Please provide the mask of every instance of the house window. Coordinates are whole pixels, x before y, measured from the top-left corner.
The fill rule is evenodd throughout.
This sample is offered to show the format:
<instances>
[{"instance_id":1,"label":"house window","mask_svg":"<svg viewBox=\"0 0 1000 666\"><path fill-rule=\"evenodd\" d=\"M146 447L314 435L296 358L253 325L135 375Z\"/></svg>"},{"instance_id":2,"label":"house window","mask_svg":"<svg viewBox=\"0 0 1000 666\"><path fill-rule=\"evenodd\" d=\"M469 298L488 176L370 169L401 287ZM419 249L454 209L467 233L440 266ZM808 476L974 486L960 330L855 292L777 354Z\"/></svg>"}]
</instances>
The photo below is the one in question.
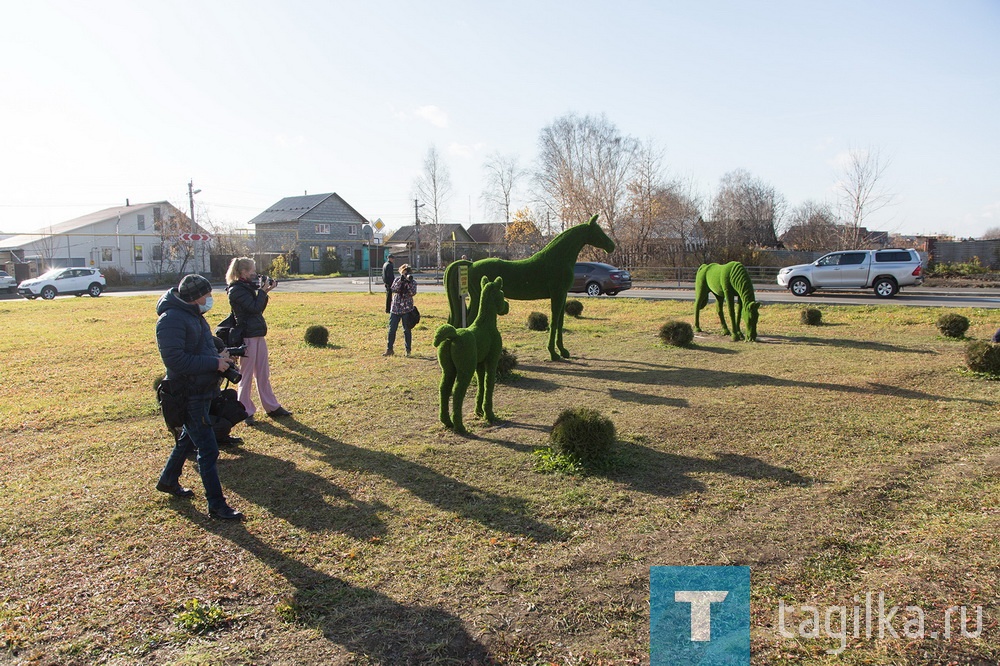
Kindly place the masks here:
<instances>
[{"instance_id":1,"label":"house window","mask_svg":"<svg viewBox=\"0 0 1000 666\"><path fill-rule=\"evenodd\" d=\"M154 224L160 223L162 219L161 214L161 209L158 207L153 207L153 218Z\"/></svg>"},{"instance_id":2,"label":"house window","mask_svg":"<svg viewBox=\"0 0 1000 666\"><path fill-rule=\"evenodd\" d=\"M102 262L113 262L113 248L105 247L102 250L102 256L101 258Z\"/></svg>"},{"instance_id":3,"label":"house window","mask_svg":"<svg viewBox=\"0 0 1000 666\"><path fill-rule=\"evenodd\" d=\"M143 261L143 245L136 245L134 249L134 259L137 263Z\"/></svg>"},{"instance_id":4,"label":"house window","mask_svg":"<svg viewBox=\"0 0 1000 666\"><path fill-rule=\"evenodd\" d=\"M330 224L326 223L327 224L315 224L315 232L317 235L321 234L325 235L329 235L331 233L331 229Z\"/></svg>"},{"instance_id":5,"label":"house window","mask_svg":"<svg viewBox=\"0 0 1000 666\"><path fill-rule=\"evenodd\" d=\"M354 236L358 235L358 225L348 225L348 235Z\"/></svg>"},{"instance_id":6,"label":"house window","mask_svg":"<svg viewBox=\"0 0 1000 666\"><path fill-rule=\"evenodd\" d=\"M163 261L163 245L154 245L152 248L152 261Z\"/></svg>"},{"instance_id":7,"label":"house window","mask_svg":"<svg viewBox=\"0 0 1000 666\"><path fill-rule=\"evenodd\" d=\"M145 231L145 214L137 214L137 227L139 231Z\"/></svg>"},{"instance_id":8,"label":"house window","mask_svg":"<svg viewBox=\"0 0 1000 666\"><path fill-rule=\"evenodd\" d=\"M310 259L314 261L320 261L320 246L309 246L310 255Z\"/></svg>"}]
</instances>

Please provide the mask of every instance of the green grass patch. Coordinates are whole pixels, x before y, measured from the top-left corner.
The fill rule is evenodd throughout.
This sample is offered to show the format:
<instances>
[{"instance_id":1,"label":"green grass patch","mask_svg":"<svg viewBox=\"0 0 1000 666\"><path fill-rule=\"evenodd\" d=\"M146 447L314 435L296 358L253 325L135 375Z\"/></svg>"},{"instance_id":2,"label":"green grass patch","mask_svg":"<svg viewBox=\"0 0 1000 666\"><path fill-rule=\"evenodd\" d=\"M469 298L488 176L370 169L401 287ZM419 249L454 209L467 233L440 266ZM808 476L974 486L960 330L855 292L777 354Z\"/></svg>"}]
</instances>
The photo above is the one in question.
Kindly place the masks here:
<instances>
[{"instance_id":1,"label":"green grass patch","mask_svg":"<svg viewBox=\"0 0 1000 666\"><path fill-rule=\"evenodd\" d=\"M457 437L437 422L439 370L431 338L448 317L443 294L418 294L423 320L414 332L414 355L385 358L384 294L283 293L279 287L268 308L272 384L292 419L270 420L259 411L258 428L237 427L244 445L223 451L218 464L227 499L249 517L241 526L209 520L200 481L189 464L180 480L197 493L189 502L153 490L171 445L151 388L162 371L154 339L156 297L5 301L0 346L0 663L237 663L424 664L645 663L648 659L648 567L673 564L745 564L753 569L753 664L825 664L832 641L782 638L776 630L777 603L852 606L855 595L883 591L895 603L924 605L929 630L940 628L943 608L982 605L987 627L979 640L852 639L838 664L997 663L1000 494L997 416L1000 384L964 370L964 347L939 335L938 310L879 303L861 307L823 306L824 327L802 327L800 306L767 305L761 312L758 343L736 343L722 336L709 317L695 347L664 346L656 334L665 320L693 322L692 303L623 298L587 300L586 317L567 319L563 338L571 359L550 362L544 338L524 325L541 303L515 301L499 323L504 345L517 359L517 372L494 390L498 424L475 418L473 389L464 404L471 437ZM615 465L583 473L546 449L553 424L564 409L596 409L616 425ZM995 310L963 309L972 339L989 339L996 327ZM303 342L308 326L324 326L330 337L322 348Z\"/></svg>"}]
</instances>

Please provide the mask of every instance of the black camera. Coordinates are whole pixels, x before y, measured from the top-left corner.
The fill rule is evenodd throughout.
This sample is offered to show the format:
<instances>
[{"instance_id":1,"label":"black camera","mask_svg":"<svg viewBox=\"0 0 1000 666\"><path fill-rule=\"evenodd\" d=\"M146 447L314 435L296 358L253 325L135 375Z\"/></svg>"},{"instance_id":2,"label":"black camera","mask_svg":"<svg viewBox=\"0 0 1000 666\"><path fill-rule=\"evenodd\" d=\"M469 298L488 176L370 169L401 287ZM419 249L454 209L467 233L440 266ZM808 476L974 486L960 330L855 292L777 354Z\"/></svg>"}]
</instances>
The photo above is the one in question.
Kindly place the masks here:
<instances>
[{"instance_id":1,"label":"black camera","mask_svg":"<svg viewBox=\"0 0 1000 666\"><path fill-rule=\"evenodd\" d=\"M243 343L243 345L231 347L226 347L225 352L232 356L241 357L245 357L247 352L247 345Z\"/></svg>"},{"instance_id":2,"label":"black camera","mask_svg":"<svg viewBox=\"0 0 1000 666\"><path fill-rule=\"evenodd\" d=\"M273 279L266 275L258 275L258 288L262 288L266 286L273 287L275 283Z\"/></svg>"},{"instance_id":3,"label":"black camera","mask_svg":"<svg viewBox=\"0 0 1000 666\"><path fill-rule=\"evenodd\" d=\"M235 364L230 363L226 370L219 373L219 374L231 383L237 384L242 380L242 375L237 368Z\"/></svg>"}]
</instances>

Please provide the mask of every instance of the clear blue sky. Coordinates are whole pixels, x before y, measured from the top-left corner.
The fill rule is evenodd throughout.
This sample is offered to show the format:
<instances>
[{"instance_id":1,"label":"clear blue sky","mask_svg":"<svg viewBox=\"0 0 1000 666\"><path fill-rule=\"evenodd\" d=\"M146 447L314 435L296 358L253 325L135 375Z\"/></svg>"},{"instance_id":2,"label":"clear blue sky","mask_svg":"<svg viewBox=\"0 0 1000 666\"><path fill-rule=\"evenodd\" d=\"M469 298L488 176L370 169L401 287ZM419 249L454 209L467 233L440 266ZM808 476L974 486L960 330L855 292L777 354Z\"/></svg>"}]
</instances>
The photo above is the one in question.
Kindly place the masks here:
<instances>
[{"instance_id":1,"label":"clear blue sky","mask_svg":"<svg viewBox=\"0 0 1000 666\"><path fill-rule=\"evenodd\" d=\"M839 160L849 148L875 147L891 161L884 178L897 203L871 218L869 227L903 233L947 233L974 237L1000 224L1000 4L997 0L909 1L566 1L274 1L57 2L34 0L5 7L0 35L0 232L28 231L121 203L167 200L187 209L187 180L194 179L198 209L215 221L241 225L283 196L336 191L366 217L383 219L392 229L412 221L414 184L429 146L436 145L450 170L454 189L445 218L463 223L484 221L480 203L484 158L493 151L516 155L529 168L536 158L539 130L566 113L603 114L624 133L662 146L669 175L689 180L704 197L710 196L724 173L741 167L774 186L793 207L808 199L833 201Z\"/></svg>"}]
</instances>

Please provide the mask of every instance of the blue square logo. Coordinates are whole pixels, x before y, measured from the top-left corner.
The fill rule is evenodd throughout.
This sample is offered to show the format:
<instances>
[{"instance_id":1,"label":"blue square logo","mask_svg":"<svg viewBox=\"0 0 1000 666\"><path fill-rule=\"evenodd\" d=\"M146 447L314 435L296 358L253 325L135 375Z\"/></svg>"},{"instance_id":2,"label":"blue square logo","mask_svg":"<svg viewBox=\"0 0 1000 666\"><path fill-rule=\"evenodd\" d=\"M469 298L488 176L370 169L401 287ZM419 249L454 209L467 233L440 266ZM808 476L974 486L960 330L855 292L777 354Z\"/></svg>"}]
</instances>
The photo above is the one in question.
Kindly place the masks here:
<instances>
[{"instance_id":1,"label":"blue square logo","mask_svg":"<svg viewBox=\"0 0 1000 666\"><path fill-rule=\"evenodd\" d=\"M738 566L655 566L650 568L650 666L750 666L750 568Z\"/></svg>"}]
</instances>

